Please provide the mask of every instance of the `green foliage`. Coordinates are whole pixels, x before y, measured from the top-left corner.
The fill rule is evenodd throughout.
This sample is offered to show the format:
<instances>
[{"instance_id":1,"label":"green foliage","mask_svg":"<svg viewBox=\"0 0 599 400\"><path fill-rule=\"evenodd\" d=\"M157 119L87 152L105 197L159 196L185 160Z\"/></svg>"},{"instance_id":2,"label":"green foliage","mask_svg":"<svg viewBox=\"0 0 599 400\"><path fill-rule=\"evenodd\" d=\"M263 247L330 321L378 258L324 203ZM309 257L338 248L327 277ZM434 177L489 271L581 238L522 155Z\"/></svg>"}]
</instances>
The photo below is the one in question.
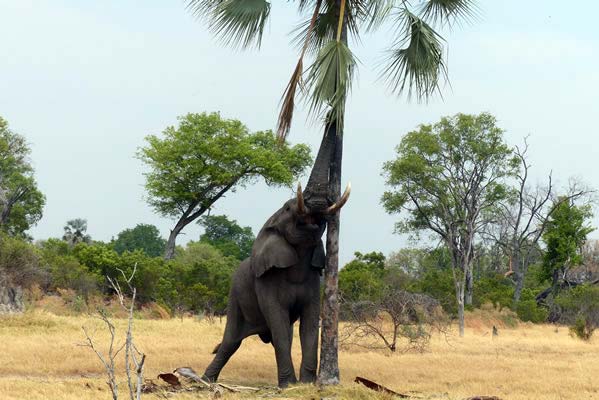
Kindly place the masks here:
<instances>
[{"instance_id":1,"label":"green foliage","mask_svg":"<svg viewBox=\"0 0 599 400\"><path fill-rule=\"evenodd\" d=\"M251 227L242 227L238 225L236 220L229 220L226 215L208 215L201 218L199 222L204 228L204 233L200 236L200 241L211 245L218 249L224 256L232 256L241 261L250 256L252 247L255 237L252 231Z\"/></svg>"},{"instance_id":2,"label":"green foliage","mask_svg":"<svg viewBox=\"0 0 599 400\"><path fill-rule=\"evenodd\" d=\"M384 192L382 203L389 214L404 212L406 217L396 228L401 232L431 230L445 238L451 231L473 230L466 227L469 222L479 223L482 216L508 196L508 190L504 181L516 171L517 163L510 149L503 141L503 131L497 127L495 118L488 113L476 115L457 114L453 117L445 117L435 125L421 125L418 130L410 132L403 137L397 149L397 158L386 163L383 168L388 184L397 190ZM475 184L479 190L472 190Z\"/></svg>"},{"instance_id":3,"label":"green foliage","mask_svg":"<svg viewBox=\"0 0 599 400\"><path fill-rule=\"evenodd\" d=\"M339 273L339 290L344 301L352 302L378 299L382 295L384 287L385 261L385 256L379 252L373 252L365 254L356 251L354 259L344 266Z\"/></svg>"},{"instance_id":4,"label":"green foliage","mask_svg":"<svg viewBox=\"0 0 599 400\"><path fill-rule=\"evenodd\" d=\"M87 234L87 219L76 218L78 219L69 220L64 227L64 233L62 239L68 243L69 245L73 246L79 243L91 243L91 236Z\"/></svg>"},{"instance_id":5,"label":"green foliage","mask_svg":"<svg viewBox=\"0 0 599 400\"><path fill-rule=\"evenodd\" d=\"M349 93L357 63L354 55L348 45L348 36L352 35L358 42L364 33L377 30L386 22L392 25L394 34L389 40L386 64L382 69L381 77L387 79L392 90L399 94L407 91L409 95L416 94L419 99L427 98L439 89L439 81L446 76L443 46L445 41L433 28L457 20L469 20L475 9L470 0L431 0L419 5L404 1L359 0L343 2L344 10L340 11L341 3L333 1L295 1L300 15L308 14L309 18L296 29L295 41L302 51L294 72L285 92L278 131L284 136L288 133L294 106L294 99L298 86L303 88L312 112L320 113L328 108L338 127L342 126L346 100ZM188 6L193 13L205 19L213 32L227 44L246 48L261 44L264 28L271 14L271 0L230 0L226 1L188 0ZM314 56L308 68L304 71L303 65L306 54Z\"/></svg>"},{"instance_id":6,"label":"green foliage","mask_svg":"<svg viewBox=\"0 0 599 400\"><path fill-rule=\"evenodd\" d=\"M516 311L518 318L522 321L529 321L535 323L542 323L547 321L548 311L544 308L538 306L536 301L533 299L524 300L522 297L516 306Z\"/></svg>"},{"instance_id":7,"label":"green foliage","mask_svg":"<svg viewBox=\"0 0 599 400\"><path fill-rule=\"evenodd\" d=\"M486 303L490 303L500 310L505 307L509 307L512 306L514 289L512 282L500 274L493 274L492 276L479 279L474 281L473 300L473 304L476 308Z\"/></svg>"},{"instance_id":8,"label":"green foliage","mask_svg":"<svg viewBox=\"0 0 599 400\"><path fill-rule=\"evenodd\" d=\"M112 243L113 248L119 255L126 251L132 252L136 250L140 250L150 257L157 257L163 254L166 244L166 240L161 237L158 229L156 226L148 224L137 224L134 228L125 230L119 233L116 240L115 239Z\"/></svg>"},{"instance_id":9,"label":"green foliage","mask_svg":"<svg viewBox=\"0 0 599 400\"><path fill-rule=\"evenodd\" d=\"M411 289L412 291L426 294L438 300L444 311L451 315L457 315L457 305L453 275L451 269L443 268L444 269L426 268L419 279L412 284Z\"/></svg>"},{"instance_id":10,"label":"green foliage","mask_svg":"<svg viewBox=\"0 0 599 400\"><path fill-rule=\"evenodd\" d=\"M206 243L198 242L190 242L185 249L178 252L177 257L165 265L165 271L158 280L156 291L158 301L173 311L188 310L198 312L210 312L223 313L226 308L232 275L239 263L234 257L225 257L215 248Z\"/></svg>"},{"instance_id":11,"label":"green foliage","mask_svg":"<svg viewBox=\"0 0 599 400\"><path fill-rule=\"evenodd\" d=\"M167 268L163 259L159 257L150 257L140 250L136 250L132 252L126 251L119 257L117 264L117 268L124 272L126 277L130 277L135 269L135 272L131 285L136 288L138 299L141 303L146 303L157 299L156 293L160 277L166 274ZM113 272L118 280L122 282L121 284L122 288L126 288L123 275L119 270L119 273Z\"/></svg>"},{"instance_id":12,"label":"green foliage","mask_svg":"<svg viewBox=\"0 0 599 400\"><path fill-rule=\"evenodd\" d=\"M186 217L198 217L226 192L238 186L243 186L261 177L270 185L290 185L304 170L311 162L310 152L308 146L300 144L294 146L278 143L273 133L269 131L252 133L238 120L224 119L217 113L188 114L179 118L179 127L166 127L162 137L151 135L146 138L147 146L139 150L138 157L150 168L146 175L146 187L149 204L163 216L180 218L184 209Z\"/></svg>"},{"instance_id":13,"label":"green foliage","mask_svg":"<svg viewBox=\"0 0 599 400\"><path fill-rule=\"evenodd\" d=\"M23 136L13 132L9 129L7 121L0 117L0 230L7 232L11 235L26 236L25 232L40 220L45 202L45 196L38 190L34 175L34 171L28 159L30 149Z\"/></svg>"},{"instance_id":14,"label":"green foliage","mask_svg":"<svg viewBox=\"0 0 599 400\"><path fill-rule=\"evenodd\" d=\"M588 341L592 336L596 327L594 324L590 323L589 319L584 316L579 316L576 320L574 324L570 328L570 332L574 335L583 340Z\"/></svg>"},{"instance_id":15,"label":"green foliage","mask_svg":"<svg viewBox=\"0 0 599 400\"><path fill-rule=\"evenodd\" d=\"M586 340L590 339L594 331L599 325L599 287L591 284L586 284L575 287L566 292L563 292L557 297L556 302L562 309L562 320L571 325L571 331L580 338Z\"/></svg>"},{"instance_id":16,"label":"green foliage","mask_svg":"<svg viewBox=\"0 0 599 400\"><path fill-rule=\"evenodd\" d=\"M12 237L0 232L0 284L7 280L9 284L16 285L24 287L28 287L35 284L43 284L46 278L41 268L39 252L30 244L19 238Z\"/></svg>"},{"instance_id":17,"label":"green foliage","mask_svg":"<svg viewBox=\"0 0 599 400\"><path fill-rule=\"evenodd\" d=\"M119 260L119 255L109 246L105 244L95 244L79 243L72 249L72 253L79 263L86 266L90 271L103 277L119 278L121 274L117 271L120 265Z\"/></svg>"},{"instance_id":18,"label":"green foliage","mask_svg":"<svg viewBox=\"0 0 599 400\"><path fill-rule=\"evenodd\" d=\"M555 270L562 270L567 267L579 265L582 261L581 248L585 241L588 234L595 230L587 225L588 220L592 217L591 206L576 206L566 199L561 198L558 201L547 225L543 238L547 246L543 259L542 268L540 278L547 280L552 279Z\"/></svg>"}]
</instances>

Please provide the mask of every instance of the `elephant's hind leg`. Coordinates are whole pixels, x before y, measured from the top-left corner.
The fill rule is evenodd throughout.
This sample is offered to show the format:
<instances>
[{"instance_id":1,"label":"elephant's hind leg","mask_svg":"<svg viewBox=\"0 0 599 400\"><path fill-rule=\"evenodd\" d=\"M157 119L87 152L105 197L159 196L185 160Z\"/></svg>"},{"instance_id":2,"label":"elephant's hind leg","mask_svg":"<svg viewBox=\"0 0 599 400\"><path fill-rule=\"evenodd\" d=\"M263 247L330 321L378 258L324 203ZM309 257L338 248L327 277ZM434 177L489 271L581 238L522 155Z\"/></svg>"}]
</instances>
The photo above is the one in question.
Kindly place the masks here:
<instances>
[{"instance_id":1,"label":"elephant's hind leg","mask_svg":"<svg viewBox=\"0 0 599 400\"><path fill-rule=\"evenodd\" d=\"M277 365L279 387L286 387L290 384L296 383L297 381L291 357L292 331L292 326L290 323L289 314L282 309L279 305L271 305L265 314L270 331L272 335L272 344L274 348Z\"/></svg>"},{"instance_id":2,"label":"elephant's hind leg","mask_svg":"<svg viewBox=\"0 0 599 400\"><path fill-rule=\"evenodd\" d=\"M223 342L215 348L216 354L213 360L207 368L204 374L203 378L211 382L216 382L221 371L230 358L237 350L240 347L242 339L246 336L244 330L244 322L241 313L237 304L231 304L227 316L227 321L223 338Z\"/></svg>"}]
</instances>

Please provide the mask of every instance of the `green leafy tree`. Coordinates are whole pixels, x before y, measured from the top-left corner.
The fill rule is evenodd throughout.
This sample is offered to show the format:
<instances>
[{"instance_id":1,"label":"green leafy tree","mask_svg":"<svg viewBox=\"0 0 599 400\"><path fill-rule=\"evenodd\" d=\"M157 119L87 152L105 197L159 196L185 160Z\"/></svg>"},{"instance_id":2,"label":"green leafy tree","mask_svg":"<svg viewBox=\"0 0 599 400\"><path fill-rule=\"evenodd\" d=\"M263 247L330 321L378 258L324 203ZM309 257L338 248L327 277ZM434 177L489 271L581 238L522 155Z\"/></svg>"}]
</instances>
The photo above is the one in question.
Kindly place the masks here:
<instances>
[{"instance_id":1,"label":"green leafy tree","mask_svg":"<svg viewBox=\"0 0 599 400\"><path fill-rule=\"evenodd\" d=\"M343 267L339 274L339 290L343 300L349 304L353 302L370 300L371 301L379 299L382 295L385 284L384 278L385 272L385 256L379 252L374 252L363 254L359 252L355 252L355 258Z\"/></svg>"},{"instance_id":2,"label":"green leafy tree","mask_svg":"<svg viewBox=\"0 0 599 400\"><path fill-rule=\"evenodd\" d=\"M46 277L40 263L40 254L34 246L20 238L8 236L8 235L0 231L0 289L9 288L13 286L24 287L29 287L34 284L43 284Z\"/></svg>"},{"instance_id":3,"label":"green leafy tree","mask_svg":"<svg viewBox=\"0 0 599 400\"><path fill-rule=\"evenodd\" d=\"M72 289L87 302L90 296L97 293L104 279L99 273L93 272L85 265L82 264L72 253L72 249L69 244L62 240L52 238L41 242L39 244L43 264L50 278L48 284L43 288L47 291L55 291L58 289Z\"/></svg>"},{"instance_id":4,"label":"green leafy tree","mask_svg":"<svg viewBox=\"0 0 599 400\"><path fill-rule=\"evenodd\" d=\"M119 255L109 246L104 244L96 243L92 245L82 242L74 246L72 250L72 254L81 264L86 266L90 271L104 278L104 279L108 276L112 278L118 278L122 275L118 271L120 264Z\"/></svg>"},{"instance_id":5,"label":"green leafy tree","mask_svg":"<svg viewBox=\"0 0 599 400\"><path fill-rule=\"evenodd\" d=\"M64 227L64 233L62 239L70 245L73 246L77 245L79 243L91 243L91 236L87 234L87 220L78 218L77 219L69 220Z\"/></svg>"},{"instance_id":6,"label":"green leafy tree","mask_svg":"<svg viewBox=\"0 0 599 400\"><path fill-rule=\"evenodd\" d=\"M284 143L278 143L273 133L269 131L251 133L239 120L223 119L218 113L188 114L179 118L179 127L167 127L163 133L163 137L152 135L146 138L147 146L139 150L138 157L150 168L146 175L146 186L149 204L160 214L177 220L169 236L165 252L165 259L170 259L174 257L177 236L188 225L209 210L215 202L228 192L262 177L268 185L289 185L301 174L311 161L308 146L301 144L292 147Z\"/></svg>"},{"instance_id":7,"label":"green leafy tree","mask_svg":"<svg viewBox=\"0 0 599 400\"><path fill-rule=\"evenodd\" d=\"M278 134L284 138L289 132L294 111L297 88L302 86L312 115L324 115L325 136L334 137L335 145L329 167L330 185L329 191L335 199L340 196L345 105L357 68L357 61L349 46L349 37L359 43L363 34L391 25L396 35L391 37L386 50L387 58L381 74L393 91L413 95L419 99L427 98L439 89L439 84L446 75L442 37L434 28L447 23L468 19L474 12L474 2L470 0L428 0L418 3L418 7L404 0L298 0L292 2L304 20L295 32L295 41L301 49L299 59L284 93L278 124ZM230 0L224 1L202 0L188 0L189 10L207 21L212 31L226 43L246 48L261 45L264 29L271 15L271 0ZM319 381L324 384L337 384L339 380L337 342L337 289L339 218L338 213L329 219L327 231L327 267L325 271L326 290L323 306L323 326L321 338L321 355ZM304 68L304 59L312 58L308 68Z\"/></svg>"},{"instance_id":8,"label":"green leafy tree","mask_svg":"<svg viewBox=\"0 0 599 400\"><path fill-rule=\"evenodd\" d=\"M200 237L201 242L209 243L216 248L225 256L232 256L241 261L250 256L252 247L255 237L252 231L251 227L242 227L238 225L236 220L231 220L225 215L206 215L201 218L199 223L204 227L205 231Z\"/></svg>"},{"instance_id":9,"label":"green leafy tree","mask_svg":"<svg viewBox=\"0 0 599 400\"><path fill-rule=\"evenodd\" d=\"M120 254L126 251L132 252L136 250L141 250L147 255L151 257L156 257L163 254L166 244L166 240L161 237L158 229L156 226L149 224L137 224L134 228L125 230L119 233L116 239L112 244L115 251Z\"/></svg>"},{"instance_id":10,"label":"green leafy tree","mask_svg":"<svg viewBox=\"0 0 599 400\"><path fill-rule=\"evenodd\" d=\"M0 117L0 229L12 235L24 235L27 230L41 219L45 200L44 195L38 190L34 175L34 171L28 158L30 150L24 137L10 130L7 121Z\"/></svg>"},{"instance_id":11,"label":"green leafy tree","mask_svg":"<svg viewBox=\"0 0 599 400\"><path fill-rule=\"evenodd\" d=\"M222 314L226 308L232 273L238 265L238 260L233 257L223 257L219 250L204 242L189 242L186 247L178 250L176 258L165 265L166 271L159 279L157 285L157 299L173 312L187 310L197 312L217 313Z\"/></svg>"},{"instance_id":12,"label":"green leafy tree","mask_svg":"<svg viewBox=\"0 0 599 400\"><path fill-rule=\"evenodd\" d=\"M576 206L572 200L564 201L558 198L558 204L553 211L547 224L543 238L547 247L543 258L541 274L541 278L545 280L551 280L555 297L560 278L563 277L569 268L580 264L582 260L582 247L586 240L588 234L594 230L588 224L589 219L593 216L589 205L581 206Z\"/></svg>"},{"instance_id":13,"label":"green leafy tree","mask_svg":"<svg viewBox=\"0 0 599 400\"><path fill-rule=\"evenodd\" d=\"M489 114L483 113L478 115L459 114L445 118L433 125L421 125L419 129L406 134L397 148L397 158L384 164L384 172L388 183L394 190L385 192L382 198L383 204L388 213L401 213L405 218L395 226L398 232L414 232L427 231L441 239L451 255L460 330L462 336L464 328L464 304L472 304L472 290L473 280L472 269L475 245L475 239L491 221L496 208L508 195L507 179L513 176L519 165L508 146L503 142L503 131L496 126L495 118Z\"/></svg>"}]
</instances>

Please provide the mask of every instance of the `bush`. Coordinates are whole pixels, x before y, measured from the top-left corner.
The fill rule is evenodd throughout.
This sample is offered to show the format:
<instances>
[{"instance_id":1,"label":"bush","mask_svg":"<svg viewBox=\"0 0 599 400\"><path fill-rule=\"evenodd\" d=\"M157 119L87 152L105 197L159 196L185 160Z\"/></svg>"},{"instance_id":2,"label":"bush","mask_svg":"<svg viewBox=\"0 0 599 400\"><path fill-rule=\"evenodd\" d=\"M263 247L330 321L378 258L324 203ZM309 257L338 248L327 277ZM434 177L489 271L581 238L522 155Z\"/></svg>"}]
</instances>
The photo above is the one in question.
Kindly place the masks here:
<instances>
[{"instance_id":1,"label":"bush","mask_svg":"<svg viewBox=\"0 0 599 400\"><path fill-rule=\"evenodd\" d=\"M380 298L372 301L366 301L344 302L343 306L347 314L351 316L341 330L339 340L345 348L355 346L370 349L387 349L392 352L416 350L421 353L428 347L433 330L445 331L449 323L440 306L438 301L427 295L408 292L394 287L387 287Z\"/></svg>"},{"instance_id":2,"label":"bush","mask_svg":"<svg viewBox=\"0 0 599 400\"><path fill-rule=\"evenodd\" d=\"M422 274L424 275L410 286L410 291L424 293L438 300L444 311L450 315L455 317L457 314L457 304L455 292L455 286L451 269L431 269Z\"/></svg>"},{"instance_id":3,"label":"bush","mask_svg":"<svg viewBox=\"0 0 599 400\"><path fill-rule=\"evenodd\" d=\"M58 291L58 289L70 289L74 291L82 297L87 302L91 296L97 293L100 286L104 279L100 274L90 271L88 267L80 263L78 259L70 254L70 250L68 244L62 240L54 239L50 239L40 243L42 261L47 272L50 278L45 287L45 291Z\"/></svg>"},{"instance_id":4,"label":"bush","mask_svg":"<svg viewBox=\"0 0 599 400\"><path fill-rule=\"evenodd\" d=\"M562 308L562 312L561 317L564 322L570 324L572 333L584 340L589 340L593 334L594 330L599 326L599 287L589 284L585 284L576 287L566 292L562 292L556 299L556 304Z\"/></svg>"},{"instance_id":5,"label":"bush","mask_svg":"<svg viewBox=\"0 0 599 400\"><path fill-rule=\"evenodd\" d=\"M497 308L501 309L505 307L509 307L513 301L514 288L510 280L499 274L479 279L474 282L473 299L473 306L478 308L487 303L491 303Z\"/></svg>"},{"instance_id":6,"label":"bush","mask_svg":"<svg viewBox=\"0 0 599 400\"><path fill-rule=\"evenodd\" d=\"M225 257L215 248L207 243L197 242L190 242L185 249L178 250L176 258L165 265L164 270L156 282L156 298L158 302L172 312L187 311L223 314L226 309L232 274L240 262L232 256Z\"/></svg>"},{"instance_id":7,"label":"bush","mask_svg":"<svg viewBox=\"0 0 599 400\"><path fill-rule=\"evenodd\" d=\"M592 336L596 327L590 322L590 318L587 318L581 315L576 320L574 324L570 328L570 332L574 335L583 340L588 341Z\"/></svg>"},{"instance_id":8,"label":"bush","mask_svg":"<svg viewBox=\"0 0 599 400\"><path fill-rule=\"evenodd\" d=\"M522 300L516 305L516 310L518 317L521 321L537 323L541 323L546 321L548 316L548 311L544 308L538 306L536 300Z\"/></svg>"},{"instance_id":9,"label":"bush","mask_svg":"<svg viewBox=\"0 0 599 400\"><path fill-rule=\"evenodd\" d=\"M27 288L37 284L43 284L48 278L40 266L40 257L39 253L35 247L29 243L17 238L7 236L7 235L0 233L0 281L3 279L7 281L8 285L14 285Z\"/></svg>"}]
</instances>

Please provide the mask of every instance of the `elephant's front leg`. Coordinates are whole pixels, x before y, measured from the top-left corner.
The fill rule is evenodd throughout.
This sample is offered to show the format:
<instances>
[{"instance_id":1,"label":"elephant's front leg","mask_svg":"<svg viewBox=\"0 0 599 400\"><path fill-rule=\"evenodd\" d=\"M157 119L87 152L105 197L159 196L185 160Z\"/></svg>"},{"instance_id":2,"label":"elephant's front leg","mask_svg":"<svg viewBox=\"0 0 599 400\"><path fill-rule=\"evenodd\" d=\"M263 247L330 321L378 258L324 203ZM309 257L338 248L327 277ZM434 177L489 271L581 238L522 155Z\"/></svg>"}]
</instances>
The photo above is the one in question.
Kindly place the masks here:
<instances>
[{"instance_id":1,"label":"elephant's front leg","mask_svg":"<svg viewBox=\"0 0 599 400\"><path fill-rule=\"evenodd\" d=\"M302 358L300 370L300 381L306 383L312 383L316 381L317 365L317 357L320 309L319 304L319 297L315 296L303 309L300 316L300 337L302 353Z\"/></svg>"},{"instance_id":2,"label":"elephant's front leg","mask_svg":"<svg viewBox=\"0 0 599 400\"><path fill-rule=\"evenodd\" d=\"M290 321L289 312L277 304L269 306L267 311L264 312L268 325L272 335L272 342L275 352L278 375L278 383L279 387L284 387L297 382L291 355L292 336L293 332L290 326Z\"/></svg>"}]
</instances>

